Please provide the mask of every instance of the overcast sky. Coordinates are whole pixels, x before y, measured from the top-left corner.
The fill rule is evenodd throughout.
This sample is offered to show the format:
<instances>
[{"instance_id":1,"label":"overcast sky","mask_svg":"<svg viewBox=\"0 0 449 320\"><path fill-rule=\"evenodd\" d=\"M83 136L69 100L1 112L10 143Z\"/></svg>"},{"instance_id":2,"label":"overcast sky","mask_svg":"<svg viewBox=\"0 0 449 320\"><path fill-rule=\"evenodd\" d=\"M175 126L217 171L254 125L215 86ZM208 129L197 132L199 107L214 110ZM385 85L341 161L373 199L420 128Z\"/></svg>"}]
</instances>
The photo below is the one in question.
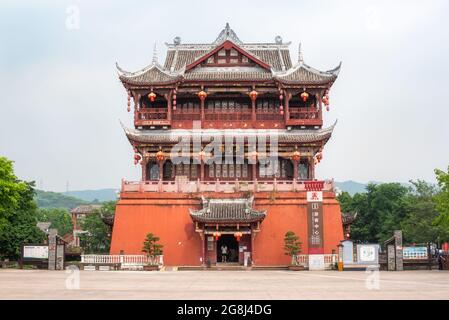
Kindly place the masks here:
<instances>
[{"instance_id":1,"label":"overcast sky","mask_svg":"<svg viewBox=\"0 0 449 320\"><path fill-rule=\"evenodd\" d=\"M411 179L423 179L434 182L434 168L446 168L449 164L449 100L447 91L449 83L449 1L443 1L253 1L116 1L2 1L0 6L0 154L14 160L16 173L22 180L36 180L39 189L65 191L68 180L70 190L119 187L121 178L139 179L140 168L134 166L132 149L119 124L119 118L128 126L132 126L132 115L126 112L126 94L117 77L115 62L132 72L151 63L154 42L158 45L160 62L165 58L165 42L172 42L175 36L180 36L183 43L212 43L227 21L243 42L272 42L277 34L291 43L291 57L296 62L298 42L302 42L305 63L322 70L332 69L343 60L342 70L330 93L331 111L324 114L326 127L339 119L334 134L324 150L324 160L318 165L317 177L340 180L405 182Z\"/></svg>"}]
</instances>

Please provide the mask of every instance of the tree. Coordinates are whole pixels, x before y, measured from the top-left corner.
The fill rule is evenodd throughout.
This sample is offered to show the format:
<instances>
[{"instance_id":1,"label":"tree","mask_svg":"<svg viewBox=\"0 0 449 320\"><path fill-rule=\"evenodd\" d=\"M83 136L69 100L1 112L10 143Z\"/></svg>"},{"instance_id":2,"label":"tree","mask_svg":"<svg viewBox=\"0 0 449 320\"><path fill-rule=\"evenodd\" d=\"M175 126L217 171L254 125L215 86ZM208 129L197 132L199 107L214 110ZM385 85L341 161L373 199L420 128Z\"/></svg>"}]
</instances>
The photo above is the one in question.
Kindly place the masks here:
<instances>
[{"instance_id":1,"label":"tree","mask_svg":"<svg viewBox=\"0 0 449 320\"><path fill-rule=\"evenodd\" d=\"M301 253L301 244L303 244L299 241L299 237L292 231L287 231L284 237L284 247L285 255L291 256L292 260L292 265L297 265L297 261L296 256Z\"/></svg>"},{"instance_id":2,"label":"tree","mask_svg":"<svg viewBox=\"0 0 449 320\"><path fill-rule=\"evenodd\" d=\"M20 254L20 248L22 244L29 243L41 243L45 238L45 234L36 227L37 221L37 208L34 199L34 183L20 181L14 174L12 162L4 157L0 157L0 258L4 258L17 259Z\"/></svg>"},{"instance_id":3,"label":"tree","mask_svg":"<svg viewBox=\"0 0 449 320\"><path fill-rule=\"evenodd\" d=\"M437 169L435 171L436 176L439 186L441 190L433 199L437 210L440 214L435 220L435 224L441 228L441 241L449 241L449 165L447 172Z\"/></svg>"},{"instance_id":4,"label":"tree","mask_svg":"<svg viewBox=\"0 0 449 320\"><path fill-rule=\"evenodd\" d=\"M80 235L80 246L83 247L85 253L108 253L110 248L110 229L103 221L99 212L96 212L89 214L82 220L80 224L82 230L86 231L86 233Z\"/></svg>"},{"instance_id":5,"label":"tree","mask_svg":"<svg viewBox=\"0 0 449 320\"><path fill-rule=\"evenodd\" d=\"M343 210L351 212L358 212L357 218L351 226L351 236L355 241L366 242L382 242L390 237L395 229L400 229L402 221L410 209L410 205L407 196L408 192L407 188L398 183L387 183L383 184L370 184L366 187L367 192L362 194L358 193L351 198L349 194L343 193L338 198L341 202Z\"/></svg>"},{"instance_id":6,"label":"tree","mask_svg":"<svg viewBox=\"0 0 449 320\"><path fill-rule=\"evenodd\" d=\"M51 228L57 229L59 235L63 236L72 232L73 228L71 217L69 213L66 209L50 208L42 208L38 210L38 220L42 222L51 222Z\"/></svg>"},{"instance_id":7,"label":"tree","mask_svg":"<svg viewBox=\"0 0 449 320\"><path fill-rule=\"evenodd\" d=\"M101 208L96 210L102 217L107 218L111 218L114 216L115 212L116 205L117 201L113 200L115 201L109 201L102 203L102 204Z\"/></svg>"},{"instance_id":8,"label":"tree","mask_svg":"<svg viewBox=\"0 0 449 320\"><path fill-rule=\"evenodd\" d=\"M144 241L143 245L142 252L146 253L150 261L150 264L153 265L157 264L156 261L157 256L162 255L163 253L163 245L156 243L161 239L152 233L148 233Z\"/></svg>"},{"instance_id":9,"label":"tree","mask_svg":"<svg viewBox=\"0 0 449 320\"><path fill-rule=\"evenodd\" d=\"M435 186L420 180L416 181L409 181L412 185L409 191L408 198L410 206L407 215L400 224L404 235L404 241L411 243L415 243L438 242L441 236L441 228L434 223L435 220L439 215L433 200L438 191Z\"/></svg>"}]
</instances>

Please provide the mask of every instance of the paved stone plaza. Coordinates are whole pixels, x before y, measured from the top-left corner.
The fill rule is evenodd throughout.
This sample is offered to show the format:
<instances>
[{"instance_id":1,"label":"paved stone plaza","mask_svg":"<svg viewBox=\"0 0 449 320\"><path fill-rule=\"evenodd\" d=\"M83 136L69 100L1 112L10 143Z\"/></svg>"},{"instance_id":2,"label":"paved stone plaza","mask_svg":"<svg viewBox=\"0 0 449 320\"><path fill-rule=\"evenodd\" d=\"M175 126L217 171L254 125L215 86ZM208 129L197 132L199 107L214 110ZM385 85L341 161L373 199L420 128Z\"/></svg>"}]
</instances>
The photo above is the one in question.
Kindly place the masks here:
<instances>
[{"instance_id":1,"label":"paved stone plaza","mask_svg":"<svg viewBox=\"0 0 449 320\"><path fill-rule=\"evenodd\" d=\"M123 271L79 271L79 289L77 289L77 274L64 271L26 270L0 269L0 299L449 299L449 271L422 271L380 272L378 285L380 289L376 289L376 276L359 271L340 272L332 271L321 272L261 271L177 271L155 272Z\"/></svg>"}]
</instances>

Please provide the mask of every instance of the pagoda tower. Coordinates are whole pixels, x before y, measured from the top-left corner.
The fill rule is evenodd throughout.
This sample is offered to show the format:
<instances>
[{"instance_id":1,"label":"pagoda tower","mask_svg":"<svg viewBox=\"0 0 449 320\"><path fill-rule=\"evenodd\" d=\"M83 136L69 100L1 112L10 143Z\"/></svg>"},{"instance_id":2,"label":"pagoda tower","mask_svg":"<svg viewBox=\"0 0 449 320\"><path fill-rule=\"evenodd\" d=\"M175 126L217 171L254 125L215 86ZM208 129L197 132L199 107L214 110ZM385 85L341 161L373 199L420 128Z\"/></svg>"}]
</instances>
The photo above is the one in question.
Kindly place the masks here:
<instances>
[{"instance_id":1,"label":"pagoda tower","mask_svg":"<svg viewBox=\"0 0 449 320\"><path fill-rule=\"evenodd\" d=\"M341 64L329 71L320 71L306 64L300 47L298 61L292 62L289 49L290 42L284 42L278 35L273 43L244 43L227 23L214 42L205 44L184 44L179 37L166 44L168 49L164 63L160 64L155 51L150 65L137 72L125 71L117 65L119 77L127 93L127 107L134 117L134 128L122 127L133 151L134 164L141 166L141 181L122 181L120 197L117 206L112 236L111 254L141 254L142 244L147 233L151 232L159 237L164 247L164 264L171 266L198 266L219 263L223 260L221 249L224 245L228 250L226 263L241 264L251 261L253 266L288 265L291 259L284 254L284 236L287 231L295 231L302 243L302 259L308 262L309 268L322 269L330 264L330 256L344 238L340 208L335 196L333 180L317 180L314 170L322 159L324 146L331 137L335 126L323 127L323 114L329 110L329 92L339 73Z\"/></svg>"}]
</instances>

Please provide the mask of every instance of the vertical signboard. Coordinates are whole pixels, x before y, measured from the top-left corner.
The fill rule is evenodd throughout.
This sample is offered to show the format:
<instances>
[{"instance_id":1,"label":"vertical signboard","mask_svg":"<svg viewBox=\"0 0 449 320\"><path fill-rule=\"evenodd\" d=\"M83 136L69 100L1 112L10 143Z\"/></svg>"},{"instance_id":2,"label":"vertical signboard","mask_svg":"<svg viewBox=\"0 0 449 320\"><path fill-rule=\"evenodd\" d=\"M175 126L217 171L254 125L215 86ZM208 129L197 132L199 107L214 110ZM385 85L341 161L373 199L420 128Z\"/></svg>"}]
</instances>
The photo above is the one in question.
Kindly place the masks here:
<instances>
[{"instance_id":1,"label":"vertical signboard","mask_svg":"<svg viewBox=\"0 0 449 320\"><path fill-rule=\"evenodd\" d=\"M323 208L322 206L323 196L321 191L311 191L307 193L308 220L308 240L309 254L324 254L323 222Z\"/></svg>"},{"instance_id":2,"label":"vertical signboard","mask_svg":"<svg viewBox=\"0 0 449 320\"><path fill-rule=\"evenodd\" d=\"M308 265L310 270L325 270L324 257L324 248L323 225L323 209L322 205L323 199L323 195L322 191L307 191L308 225L308 235L309 261Z\"/></svg>"}]
</instances>

